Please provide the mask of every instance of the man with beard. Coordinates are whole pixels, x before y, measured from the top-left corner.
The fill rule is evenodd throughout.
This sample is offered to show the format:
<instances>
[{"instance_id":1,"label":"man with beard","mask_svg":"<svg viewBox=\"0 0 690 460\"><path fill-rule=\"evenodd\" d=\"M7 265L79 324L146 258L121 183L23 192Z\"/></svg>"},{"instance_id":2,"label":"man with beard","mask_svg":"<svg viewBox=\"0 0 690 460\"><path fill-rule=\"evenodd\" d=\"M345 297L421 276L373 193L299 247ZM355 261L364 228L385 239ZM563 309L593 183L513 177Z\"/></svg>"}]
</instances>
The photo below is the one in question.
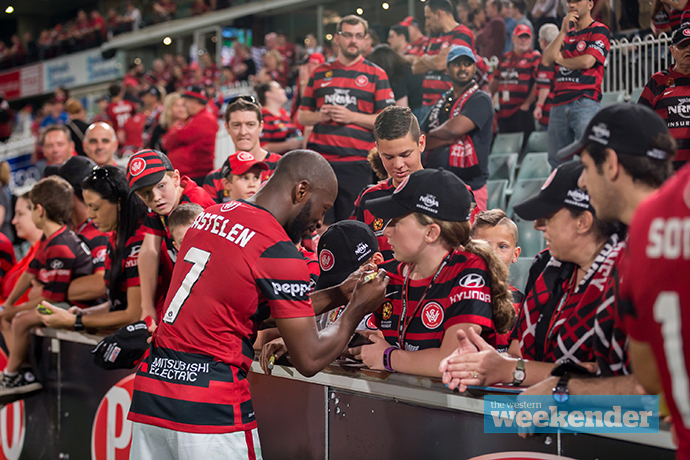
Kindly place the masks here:
<instances>
[{"instance_id":1,"label":"man with beard","mask_svg":"<svg viewBox=\"0 0 690 460\"><path fill-rule=\"evenodd\" d=\"M638 103L648 106L657 112L666 122L670 132L678 144L677 154L673 159L674 169L678 169L690 159L690 122L687 118L687 100L690 95L690 24L685 24L673 33L670 51L674 58L675 64L668 69L655 73L646 85L639 99Z\"/></svg>"},{"instance_id":2,"label":"man with beard","mask_svg":"<svg viewBox=\"0 0 690 460\"><path fill-rule=\"evenodd\" d=\"M470 48L463 46L453 46L447 56L448 73L452 82L452 88L433 107L422 129L427 135L427 145L428 153L424 164L424 168L443 168L452 172L464 181L473 191L477 205L482 210L486 210L488 195L486 187L486 181L488 177L488 160L493 136L492 127L494 112L491 96L480 89L475 79L476 65L476 55Z\"/></svg>"},{"instance_id":3,"label":"man with beard","mask_svg":"<svg viewBox=\"0 0 690 460\"><path fill-rule=\"evenodd\" d=\"M259 323L270 316L274 318L297 370L308 377L315 374L339 355L363 316L375 310L384 299L387 278L382 271L369 282L359 282L345 310L334 324L318 333L314 316L346 300L343 293L354 287L354 277L337 287L308 296L310 281L308 270L295 245L303 236L319 227L324 214L336 200L337 186L335 175L325 159L315 152L298 149L287 154L279 161L274 175L258 193L248 200L209 207L191 225L182 244L179 262L174 271L163 319L153 335L150 352L137 370L129 418L133 423L132 458L164 459L173 458L237 459L262 458L246 374L253 359L252 343Z\"/></svg>"},{"instance_id":4,"label":"man with beard","mask_svg":"<svg viewBox=\"0 0 690 460\"><path fill-rule=\"evenodd\" d=\"M298 113L299 124L315 127L309 138L308 148L320 152L331 164L338 179L338 194L332 210L326 216L327 223L346 219L351 215L357 194L372 181L372 173L367 158L368 153L374 146L373 128L376 115L386 107L396 102L385 71L362 57L360 49L368 33L368 22L358 16L350 15L341 20L337 28L338 57L335 62L321 65L315 69L305 90Z\"/></svg>"}]
</instances>

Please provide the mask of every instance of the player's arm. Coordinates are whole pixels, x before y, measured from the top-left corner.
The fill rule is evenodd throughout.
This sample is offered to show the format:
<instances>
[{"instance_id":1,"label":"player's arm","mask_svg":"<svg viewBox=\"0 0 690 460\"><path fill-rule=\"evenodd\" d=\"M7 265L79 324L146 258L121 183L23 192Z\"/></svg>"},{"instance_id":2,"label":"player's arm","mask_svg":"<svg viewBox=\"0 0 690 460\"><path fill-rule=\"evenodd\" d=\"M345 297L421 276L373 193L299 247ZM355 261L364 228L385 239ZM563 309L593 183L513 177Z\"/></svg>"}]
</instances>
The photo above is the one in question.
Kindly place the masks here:
<instances>
[{"instance_id":1,"label":"player's arm","mask_svg":"<svg viewBox=\"0 0 690 460\"><path fill-rule=\"evenodd\" d=\"M635 377L631 375L626 376L621 376L598 378L570 378L568 385L570 395L628 395L643 394L643 389ZM522 394L525 395L552 395L552 391L556 386L560 378L552 376L526 389Z\"/></svg>"},{"instance_id":2,"label":"player's arm","mask_svg":"<svg viewBox=\"0 0 690 460\"><path fill-rule=\"evenodd\" d=\"M592 68L597 62L596 57L590 54L585 54L578 56L570 58L564 58L560 53L554 61L557 64L572 70L580 70Z\"/></svg>"},{"instance_id":3,"label":"player's arm","mask_svg":"<svg viewBox=\"0 0 690 460\"><path fill-rule=\"evenodd\" d=\"M527 111L535 101L537 97L537 85L533 84L531 88L528 96L521 106L520 105L520 110Z\"/></svg>"},{"instance_id":4,"label":"player's arm","mask_svg":"<svg viewBox=\"0 0 690 460\"><path fill-rule=\"evenodd\" d=\"M155 294L157 287L162 237L148 233L144 237L138 258L139 272L141 288L141 315L140 319L145 319L148 315L156 322L155 301Z\"/></svg>"},{"instance_id":5,"label":"player's arm","mask_svg":"<svg viewBox=\"0 0 690 460\"><path fill-rule=\"evenodd\" d=\"M312 376L321 370L340 355L358 324L365 315L376 310L383 301L388 279L384 272L380 271L377 277L365 284L359 284L356 289L351 300L335 323L320 332L317 331L315 316L305 317L276 319L276 323L288 349L292 362L299 372L306 376Z\"/></svg>"},{"instance_id":6,"label":"player's arm","mask_svg":"<svg viewBox=\"0 0 690 460\"><path fill-rule=\"evenodd\" d=\"M24 271L18 280L10 294L7 298L4 304L5 308L14 306L14 305L18 300L32 285L32 281L36 279L35 275L32 274L27 271Z\"/></svg>"},{"instance_id":7,"label":"player's arm","mask_svg":"<svg viewBox=\"0 0 690 460\"><path fill-rule=\"evenodd\" d=\"M543 51L542 60L543 64L548 67L553 66L556 61L557 57L561 56L561 52L564 42L567 31L569 27L569 18L571 18L571 15L567 15L564 19L559 33L549 46Z\"/></svg>"},{"instance_id":8,"label":"player's arm","mask_svg":"<svg viewBox=\"0 0 690 460\"><path fill-rule=\"evenodd\" d=\"M331 119L327 112L324 110L314 111L299 109L297 116L299 123L305 126L313 126L317 124L324 123Z\"/></svg>"},{"instance_id":9,"label":"player's arm","mask_svg":"<svg viewBox=\"0 0 690 460\"><path fill-rule=\"evenodd\" d=\"M280 154L287 152L292 150L301 148L303 143L303 139L298 138L294 137L281 142L269 142L262 146L266 150Z\"/></svg>"},{"instance_id":10,"label":"player's arm","mask_svg":"<svg viewBox=\"0 0 690 460\"><path fill-rule=\"evenodd\" d=\"M366 114L352 111L345 107L341 106L332 106L329 111L329 117L334 121L341 124L354 124L369 130L373 130L375 121L378 114Z\"/></svg>"},{"instance_id":11,"label":"player's arm","mask_svg":"<svg viewBox=\"0 0 690 460\"><path fill-rule=\"evenodd\" d=\"M69 285L67 295L70 302L87 301L106 296L106 289L104 279L104 271L102 270L95 273L77 278L71 281Z\"/></svg>"},{"instance_id":12,"label":"player's arm","mask_svg":"<svg viewBox=\"0 0 690 460\"><path fill-rule=\"evenodd\" d=\"M662 391L656 360L651 347L648 343L635 340L631 337L629 341L629 349L632 367L635 371L635 377L643 387L648 394L660 394Z\"/></svg>"},{"instance_id":13,"label":"player's arm","mask_svg":"<svg viewBox=\"0 0 690 460\"><path fill-rule=\"evenodd\" d=\"M446 62L450 47L446 47L437 54L432 56L430 55L425 55L420 58L417 62L420 67L426 68L426 71L415 72L414 67L412 72L416 74L421 73L425 73L429 70L440 71L446 70L447 63Z\"/></svg>"}]
</instances>

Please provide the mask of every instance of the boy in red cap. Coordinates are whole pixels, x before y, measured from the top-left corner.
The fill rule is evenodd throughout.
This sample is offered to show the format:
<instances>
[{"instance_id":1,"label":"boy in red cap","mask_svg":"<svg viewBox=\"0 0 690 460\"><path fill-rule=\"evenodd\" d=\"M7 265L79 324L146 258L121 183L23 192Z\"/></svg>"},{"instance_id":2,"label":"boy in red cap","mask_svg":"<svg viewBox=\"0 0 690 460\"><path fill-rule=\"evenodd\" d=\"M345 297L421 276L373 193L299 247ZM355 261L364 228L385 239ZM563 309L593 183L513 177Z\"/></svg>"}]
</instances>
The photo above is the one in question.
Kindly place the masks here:
<instances>
[{"instance_id":1,"label":"boy in red cap","mask_svg":"<svg viewBox=\"0 0 690 460\"><path fill-rule=\"evenodd\" d=\"M238 151L228 157L221 168L222 182L224 190L231 201L242 199L247 199L255 194L260 189L262 171L267 171L269 168L268 164L263 161L258 161L251 153L243 151Z\"/></svg>"},{"instance_id":2,"label":"boy in red cap","mask_svg":"<svg viewBox=\"0 0 690 460\"><path fill-rule=\"evenodd\" d=\"M161 253L163 249L163 240L170 257L170 263L163 267L163 278L169 280L176 255L167 223L169 214L182 203L196 203L205 208L215 203L207 192L186 176L180 177L179 171L173 168L172 164L165 154L154 150L143 150L136 153L130 160L127 167L127 177L131 192L135 192L151 210L145 218L143 224L146 233L140 250L139 259L141 290L142 318L149 316L155 321L157 317L154 305L154 299L157 287Z\"/></svg>"}]
</instances>

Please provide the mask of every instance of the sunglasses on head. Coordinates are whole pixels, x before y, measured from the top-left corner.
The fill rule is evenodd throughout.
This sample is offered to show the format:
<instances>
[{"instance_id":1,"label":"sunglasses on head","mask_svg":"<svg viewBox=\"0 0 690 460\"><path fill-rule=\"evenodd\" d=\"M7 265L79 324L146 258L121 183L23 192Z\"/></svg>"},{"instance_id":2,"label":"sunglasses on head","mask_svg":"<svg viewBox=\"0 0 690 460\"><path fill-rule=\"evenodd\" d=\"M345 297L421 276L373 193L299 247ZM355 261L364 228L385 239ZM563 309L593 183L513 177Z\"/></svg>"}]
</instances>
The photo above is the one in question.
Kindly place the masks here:
<instances>
[{"instance_id":1,"label":"sunglasses on head","mask_svg":"<svg viewBox=\"0 0 690 460\"><path fill-rule=\"evenodd\" d=\"M115 190L116 188L112 180L110 172L106 169L102 167L96 166L92 170L91 177L96 180L106 180L112 189Z\"/></svg>"},{"instance_id":2,"label":"sunglasses on head","mask_svg":"<svg viewBox=\"0 0 690 460\"><path fill-rule=\"evenodd\" d=\"M237 96L230 99L228 103L228 105L232 104L238 100L242 100L258 106L259 105L258 101L254 96L248 95L240 95L242 96Z\"/></svg>"}]
</instances>

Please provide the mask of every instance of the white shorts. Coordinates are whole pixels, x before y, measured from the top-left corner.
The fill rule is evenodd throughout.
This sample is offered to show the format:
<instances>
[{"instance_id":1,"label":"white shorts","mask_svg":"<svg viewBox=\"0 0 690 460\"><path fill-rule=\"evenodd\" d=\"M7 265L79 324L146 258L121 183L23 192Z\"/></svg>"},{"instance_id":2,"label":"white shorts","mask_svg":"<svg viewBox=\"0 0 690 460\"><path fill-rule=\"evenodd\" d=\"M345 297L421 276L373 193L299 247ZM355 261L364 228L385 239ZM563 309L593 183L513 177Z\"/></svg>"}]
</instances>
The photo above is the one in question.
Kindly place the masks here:
<instances>
[{"instance_id":1,"label":"white shorts","mask_svg":"<svg viewBox=\"0 0 690 460\"><path fill-rule=\"evenodd\" d=\"M181 432L141 423L133 422L130 455L131 460L228 460L262 460L259 438L257 429L219 434L205 434Z\"/></svg>"}]
</instances>

